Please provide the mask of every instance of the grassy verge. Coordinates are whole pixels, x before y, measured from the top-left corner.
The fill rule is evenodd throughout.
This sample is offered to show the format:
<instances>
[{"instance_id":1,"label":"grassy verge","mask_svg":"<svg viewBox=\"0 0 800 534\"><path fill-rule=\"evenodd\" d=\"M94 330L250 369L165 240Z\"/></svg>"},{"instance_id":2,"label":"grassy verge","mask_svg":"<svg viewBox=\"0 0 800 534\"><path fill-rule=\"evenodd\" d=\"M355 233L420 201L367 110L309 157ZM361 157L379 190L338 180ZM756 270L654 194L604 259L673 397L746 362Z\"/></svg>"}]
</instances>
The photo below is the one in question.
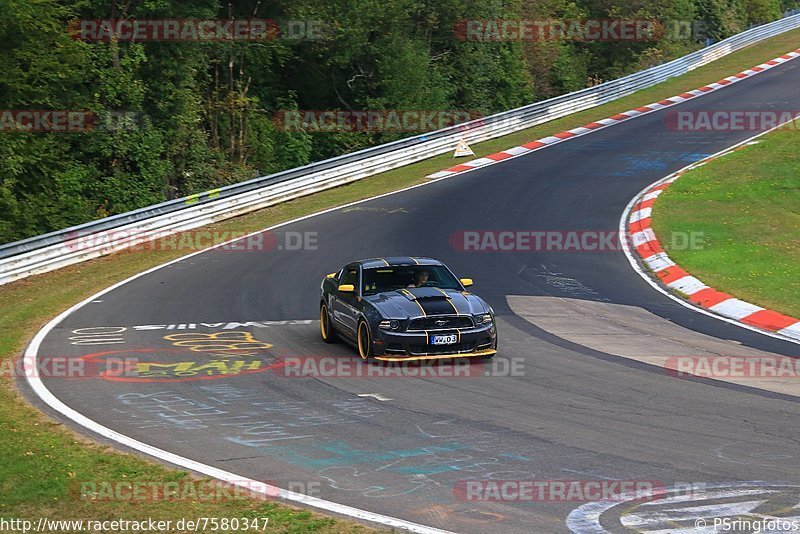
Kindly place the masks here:
<instances>
[{"instance_id":1,"label":"grassy verge","mask_svg":"<svg viewBox=\"0 0 800 534\"><path fill-rule=\"evenodd\" d=\"M667 250L673 260L708 285L749 302L800 318L800 194L800 130L788 129L773 132L759 139L758 144L749 146L707 164L684 175L661 195L656 205L653 226L658 236L669 236L676 232L696 232L702 235L698 247Z\"/></svg>"},{"instance_id":2,"label":"grassy verge","mask_svg":"<svg viewBox=\"0 0 800 534\"><path fill-rule=\"evenodd\" d=\"M123 454L87 442L30 407L15 389L12 377L2 377L0 381L0 448L5 456L0 468L0 517L36 517L43 515L59 518L117 518L154 517L168 519L192 514L221 517L268 514L277 532L367 532L362 527L273 503L242 501L215 503L156 502L133 505L117 502L83 502L68 498L69 480L118 480L125 477L138 479L167 480L186 475L131 455ZM20 354L26 343L45 322L76 302L116 282L148 268L165 262L187 252L151 251L147 253L120 253L0 287L0 363ZM799 29L733 54L705 67L620 100L512 135L472 146L478 157L486 155L696 88L780 55L796 48L800 38ZM214 225L208 230L229 231L254 231L305 214L425 181L424 176L452 165L450 155L441 155L422 162Z\"/></svg>"}]
</instances>

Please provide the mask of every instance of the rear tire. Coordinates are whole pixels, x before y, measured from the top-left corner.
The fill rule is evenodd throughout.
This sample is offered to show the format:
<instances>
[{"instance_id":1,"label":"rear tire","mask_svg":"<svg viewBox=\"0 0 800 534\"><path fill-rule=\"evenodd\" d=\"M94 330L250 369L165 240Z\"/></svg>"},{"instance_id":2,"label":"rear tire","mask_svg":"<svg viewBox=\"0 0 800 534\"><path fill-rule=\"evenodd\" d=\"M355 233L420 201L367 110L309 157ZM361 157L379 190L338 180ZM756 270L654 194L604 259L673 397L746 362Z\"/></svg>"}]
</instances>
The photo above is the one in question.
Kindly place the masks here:
<instances>
[{"instance_id":1,"label":"rear tire","mask_svg":"<svg viewBox=\"0 0 800 534\"><path fill-rule=\"evenodd\" d=\"M335 343L338 339L336 331L333 328L328 311L327 305L323 303L320 308L320 328L322 340L326 343Z\"/></svg>"},{"instance_id":2,"label":"rear tire","mask_svg":"<svg viewBox=\"0 0 800 534\"><path fill-rule=\"evenodd\" d=\"M368 362L373 361L373 351L371 335L369 327L367 323L364 319L361 319L358 324L357 333L357 344L359 355L363 361Z\"/></svg>"}]
</instances>

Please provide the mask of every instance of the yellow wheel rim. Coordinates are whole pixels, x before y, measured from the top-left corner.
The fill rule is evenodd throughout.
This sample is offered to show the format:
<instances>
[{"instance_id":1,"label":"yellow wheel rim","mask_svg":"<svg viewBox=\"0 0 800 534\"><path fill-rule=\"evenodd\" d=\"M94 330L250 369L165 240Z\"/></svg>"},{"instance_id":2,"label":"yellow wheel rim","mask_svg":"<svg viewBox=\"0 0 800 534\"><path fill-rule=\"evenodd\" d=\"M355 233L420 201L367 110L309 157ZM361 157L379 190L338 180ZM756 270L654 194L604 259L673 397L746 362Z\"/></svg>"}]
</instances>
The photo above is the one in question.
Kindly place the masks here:
<instances>
[{"instance_id":1,"label":"yellow wheel rim","mask_svg":"<svg viewBox=\"0 0 800 534\"><path fill-rule=\"evenodd\" d=\"M363 360L367 360L368 349L369 339L369 333L366 328L366 324L362 322L359 324L358 333L358 343L359 355Z\"/></svg>"},{"instance_id":2,"label":"yellow wheel rim","mask_svg":"<svg viewBox=\"0 0 800 534\"><path fill-rule=\"evenodd\" d=\"M323 339L327 339L328 335L328 325L327 323L328 319L326 306L322 305L320 313L320 324L321 334Z\"/></svg>"}]
</instances>

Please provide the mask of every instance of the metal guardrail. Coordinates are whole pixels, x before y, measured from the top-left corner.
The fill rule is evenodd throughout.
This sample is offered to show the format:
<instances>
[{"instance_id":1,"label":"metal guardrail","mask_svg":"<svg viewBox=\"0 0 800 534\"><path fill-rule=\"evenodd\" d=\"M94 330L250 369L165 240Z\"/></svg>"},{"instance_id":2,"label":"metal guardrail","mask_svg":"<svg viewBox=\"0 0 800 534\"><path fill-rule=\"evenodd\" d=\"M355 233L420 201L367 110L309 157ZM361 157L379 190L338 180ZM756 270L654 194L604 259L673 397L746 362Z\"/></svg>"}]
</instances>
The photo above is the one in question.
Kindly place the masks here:
<instances>
[{"instance_id":1,"label":"metal guardrail","mask_svg":"<svg viewBox=\"0 0 800 534\"><path fill-rule=\"evenodd\" d=\"M153 237L191 229L319 191L341 185L451 151L460 139L473 143L503 136L612 101L688 72L754 43L800 27L800 13L749 30L670 62L595 86L434 132L404 139L195 195L166 202L39 236L0 246L0 285L35 274L42 273L120 250Z\"/></svg>"}]
</instances>

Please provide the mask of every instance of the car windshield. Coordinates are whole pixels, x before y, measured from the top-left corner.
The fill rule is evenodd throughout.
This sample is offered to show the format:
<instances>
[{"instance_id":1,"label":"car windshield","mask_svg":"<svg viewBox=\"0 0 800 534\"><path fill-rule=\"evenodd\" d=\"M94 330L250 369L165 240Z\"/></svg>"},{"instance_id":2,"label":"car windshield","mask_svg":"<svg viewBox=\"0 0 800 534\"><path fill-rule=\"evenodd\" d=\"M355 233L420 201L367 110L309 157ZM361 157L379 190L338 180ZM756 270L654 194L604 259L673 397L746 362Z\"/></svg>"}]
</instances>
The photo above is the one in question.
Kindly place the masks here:
<instances>
[{"instance_id":1,"label":"car windshield","mask_svg":"<svg viewBox=\"0 0 800 534\"><path fill-rule=\"evenodd\" d=\"M412 287L437 287L443 289L463 290L461 284L446 267L434 265L422 265L418 266L411 266L389 267L366 269L363 272L363 280L362 294L369 295L388 291Z\"/></svg>"}]
</instances>

